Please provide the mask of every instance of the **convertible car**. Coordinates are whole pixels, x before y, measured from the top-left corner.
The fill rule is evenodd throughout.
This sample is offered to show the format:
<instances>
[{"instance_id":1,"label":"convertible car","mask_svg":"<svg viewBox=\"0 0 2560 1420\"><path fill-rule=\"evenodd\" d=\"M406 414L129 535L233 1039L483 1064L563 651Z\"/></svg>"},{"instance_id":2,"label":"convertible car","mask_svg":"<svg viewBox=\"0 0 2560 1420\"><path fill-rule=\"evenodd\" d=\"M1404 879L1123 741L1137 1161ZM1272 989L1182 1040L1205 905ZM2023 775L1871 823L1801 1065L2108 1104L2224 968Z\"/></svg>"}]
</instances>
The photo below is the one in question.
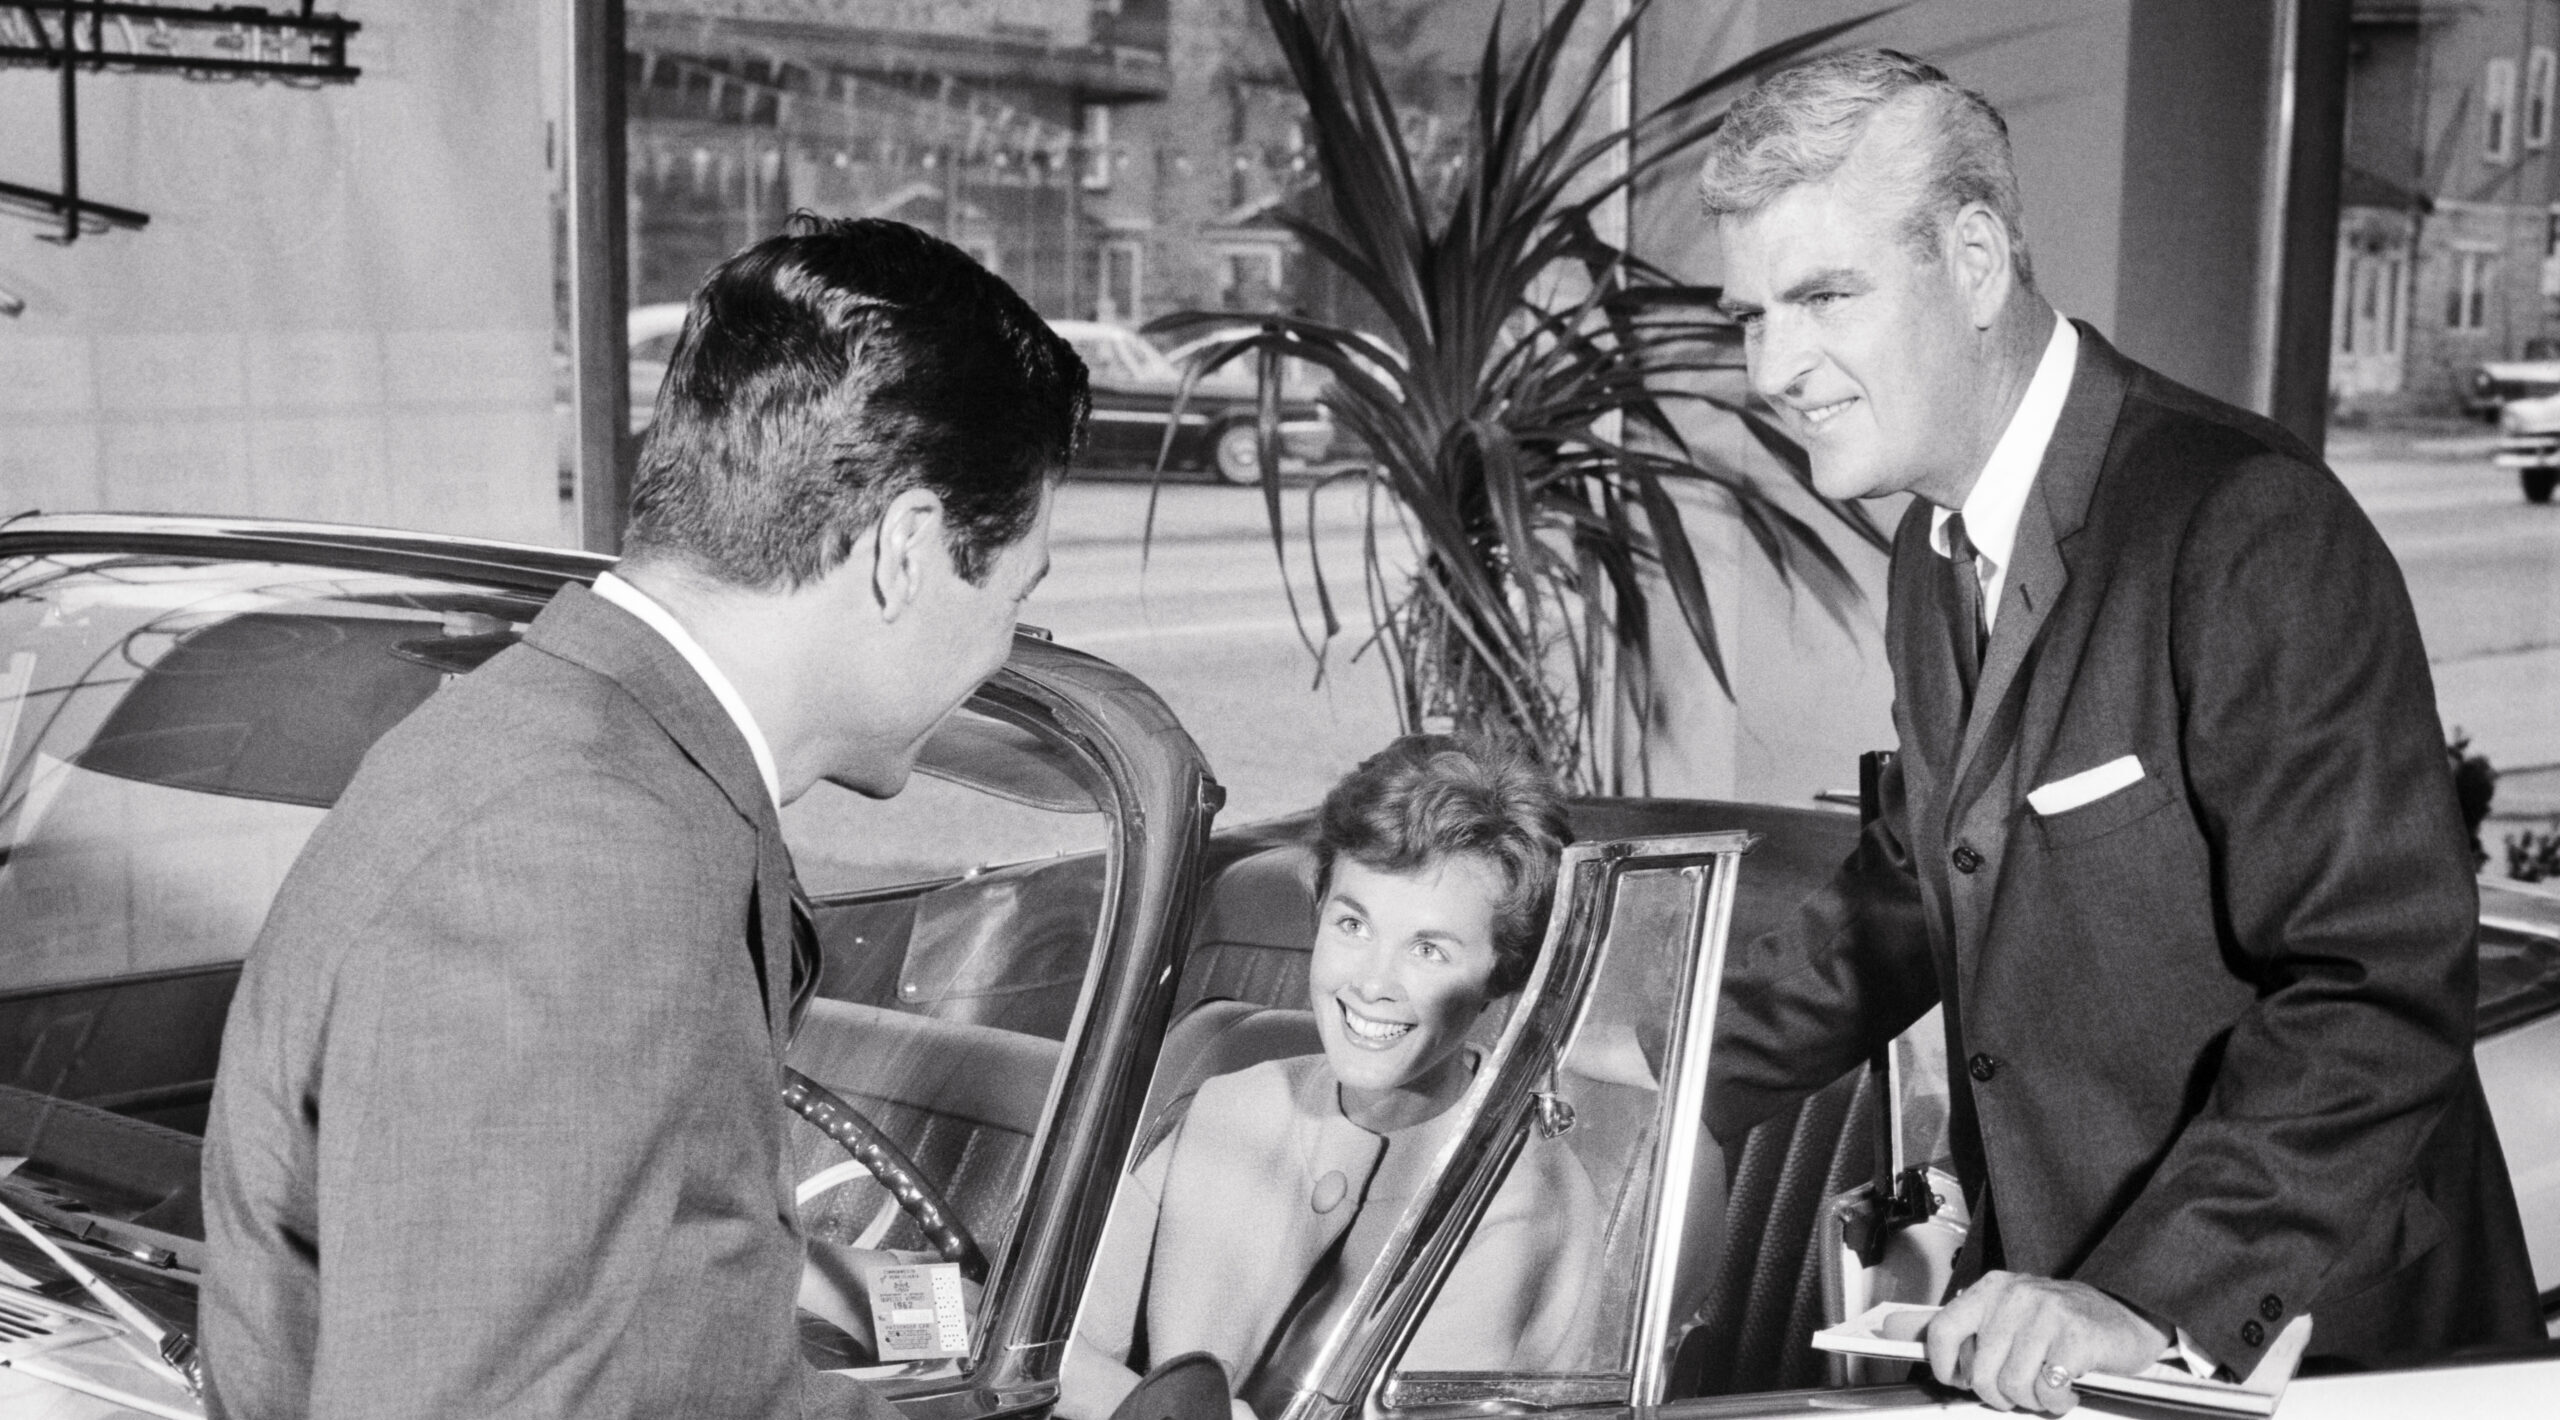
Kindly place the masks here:
<instances>
[{"instance_id":1,"label":"convertible car","mask_svg":"<svg viewBox=\"0 0 2560 1420\"><path fill-rule=\"evenodd\" d=\"M814 1363L868 1375L916 1420L1047 1416L1103 1226L1146 1123L1209 1076L1315 1048L1305 991L1312 908L1303 819L1211 831L1222 794L1188 735L1144 684L1026 627L1007 665L933 741L908 792L884 802L822 784L783 815L826 949L816 993L792 1049L793 1158L812 1258L802 1341ZM199 1140L237 968L283 875L374 739L441 687L510 645L553 590L608 565L578 553L314 525L99 516L21 518L0 526L0 1137L0 1409L11 1416L202 1415L185 1379L202 1250ZM1944 1075L1929 1025L1725 1153L1699 1131L1725 946L1775 922L1847 852L1855 814L1699 801L1584 800L1546 951L1515 1003L1481 1023L1484 1059L1453 1132L1334 1328L1305 1349L1275 1420L1430 1420L1544 1410L1690 1417L1970 1409L1891 1367L1815 1351L1811 1334L1880 1300L1926 1300L1964 1223L1943 1163ZM1532 1149L1565 1151L1600 1194L1588 1255L1552 1285L1580 1288L1583 1342L1537 1367L1466 1373L1405 1362L1502 1178ZM2560 1281L2560 901L2500 886L2484 892L2480 1049L2545 1289ZM2422 1370L2301 1378L2282 1401L2286 1416L2531 1409L2560 1388L2560 1356L2499 1356Z\"/></svg>"}]
</instances>

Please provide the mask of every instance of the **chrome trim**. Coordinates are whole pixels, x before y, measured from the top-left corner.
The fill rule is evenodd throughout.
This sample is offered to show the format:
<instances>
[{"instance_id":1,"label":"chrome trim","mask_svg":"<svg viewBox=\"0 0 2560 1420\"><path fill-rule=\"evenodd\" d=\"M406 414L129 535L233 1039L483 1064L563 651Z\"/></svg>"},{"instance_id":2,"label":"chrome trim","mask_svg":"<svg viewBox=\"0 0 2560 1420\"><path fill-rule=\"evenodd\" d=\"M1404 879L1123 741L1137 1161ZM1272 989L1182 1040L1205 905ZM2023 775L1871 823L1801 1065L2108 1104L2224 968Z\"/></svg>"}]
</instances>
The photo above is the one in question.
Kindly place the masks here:
<instances>
[{"instance_id":1,"label":"chrome trim","mask_svg":"<svg viewBox=\"0 0 2560 1420\"><path fill-rule=\"evenodd\" d=\"M1402 1372L1391 1377L1386 1384L1383 1403L1393 1411L1432 1406L1465 1406L1478 1411L1501 1404L1541 1409L1624 1403L1626 1376L1618 1373L1532 1373Z\"/></svg>"},{"instance_id":2,"label":"chrome trim","mask_svg":"<svg viewBox=\"0 0 2560 1420\"><path fill-rule=\"evenodd\" d=\"M1653 1232L1636 1319L1631 1403L1639 1407L1659 1406L1666 1390L1669 1365L1668 1344L1677 1265L1688 1222L1687 1207L1707 1087L1714 1023L1718 1006L1740 854L1748 845L1718 852L1714 861L1682 868L1693 884L1690 920L1692 969L1684 987L1688 997L1670 1051L1680 1070L1663 1105L1670 1111L1658 1143Z\"/></svg>"},{"instance_id":3,"label":"chrome trim","mask_svg":"<svg viewBox=\"0 0 2560 1420\"><path fill-rule=\"evenodd\" d=\"M1729 925L1734 873L1708 870L1749 850L1758 835L1739 831L1587 842L1565 849L1544 947L1490 1058L1498 1067L1480 1074L1458 1106L1471 1114L1425 1194L1409 1205L1348 1308L1349 1321L1323 1348L1310 1369L1311 1379L1277 1420L1330 1420L1356 1408L1368 1420L1385 1420L1395 1412L1388 1395L1388 1363L1408 1344L1430 1301L1451 1271L1504 1174L1525 1140L1536 1098L1583 1013L1620 881L1632 870L1697 867L1705 880L1692 897L1692 931L1706 933L1712 961L1693 971L1687 1014L1711 1026L1716 987L1721 971L1723 929ZM1696 1103L1704 1098L1704 1052L1694 1068L1684 1058L1679 1084L1665 1108L1690 1108L1691 1127L1676 1140L1680 1148L1695 1149ZM1670 1285L1653 1275L1677 1264L1657 1252L1647 1258L1644 1298L1667 1312ZM1612 1394L1575 1403L1625 1403L1632 1381L1621 1373L1609 1381ZM1651 1395L1662 1390L1658 1360ZM1658 1357L1664 1346L1657 1336L1649 1348ZM1684 1038L1698 1038L1684 1019ZM1667 1194L1657 1186L1654 1207Z\"/></svg>"}]
</instances>

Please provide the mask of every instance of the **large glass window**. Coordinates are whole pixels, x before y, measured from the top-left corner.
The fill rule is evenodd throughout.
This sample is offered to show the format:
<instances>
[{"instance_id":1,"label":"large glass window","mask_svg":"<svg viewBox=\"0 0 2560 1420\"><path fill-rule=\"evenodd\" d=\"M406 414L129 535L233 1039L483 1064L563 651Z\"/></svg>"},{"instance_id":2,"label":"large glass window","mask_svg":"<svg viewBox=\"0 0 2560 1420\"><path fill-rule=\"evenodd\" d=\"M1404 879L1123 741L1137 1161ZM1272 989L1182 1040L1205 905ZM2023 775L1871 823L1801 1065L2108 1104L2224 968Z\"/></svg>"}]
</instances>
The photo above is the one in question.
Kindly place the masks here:
<instances>
[{"instance_id":1,"label":"large glass window","mask_svg":"<svg viewBox=\"0 0 2560 1420\"><path fill-rule=\"evenodd\" d=\"M554 430L552 221L546 155L557 155L545 100L550 5L181 4L138 17L103 17L57 2L0 9L0 46L41 53L61 39L65 11L84 13L74 47L97 58L74 74L72 134L81 216L66 228L59 201L70 196L59 71L12 66L0 84L0 172L17 195L1 203L0 268L0 497L7 511L137 509L366 522L550 543L562 537ZM183 65L190 57L232 67L215 82ZM311 35L345 21L344 51Z\"/></svg>"}]
</instances>

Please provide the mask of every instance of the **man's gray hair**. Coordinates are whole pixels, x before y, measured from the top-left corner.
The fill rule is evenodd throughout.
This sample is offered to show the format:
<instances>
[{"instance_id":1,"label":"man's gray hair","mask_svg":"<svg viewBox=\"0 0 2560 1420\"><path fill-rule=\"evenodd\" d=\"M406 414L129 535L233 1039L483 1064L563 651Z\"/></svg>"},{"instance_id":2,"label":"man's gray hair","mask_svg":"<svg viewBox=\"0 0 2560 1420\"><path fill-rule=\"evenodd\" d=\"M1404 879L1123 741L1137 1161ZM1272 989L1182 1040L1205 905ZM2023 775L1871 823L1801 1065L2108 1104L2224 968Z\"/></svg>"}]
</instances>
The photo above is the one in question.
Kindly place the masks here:
<instances>
[{"instance_id":1,"label":"man's gray hair","mask_svg":"<svg viewBox=\"0 0 2560 1420\"><path fill-rule=\"evenodd\" d=\"M1935 66L1897 51L1877 48L1828 55L1780 72L1733 106L1707 148L1700 179L1705 206L1711 218L1756 213L1791 188L1828 179L1844 164L1877 113L1889 105L1909 113L1910 155L1887 180L1899 195L1907 245L1922 260L1940 253L1940 231L1947 219L1965 204L1981 202L2000 218L2010 237L2012 269L2021 286L2034 288L2007 128L2000 114L1981 94L1958 85Z\"/></svg>"}]
</instances>

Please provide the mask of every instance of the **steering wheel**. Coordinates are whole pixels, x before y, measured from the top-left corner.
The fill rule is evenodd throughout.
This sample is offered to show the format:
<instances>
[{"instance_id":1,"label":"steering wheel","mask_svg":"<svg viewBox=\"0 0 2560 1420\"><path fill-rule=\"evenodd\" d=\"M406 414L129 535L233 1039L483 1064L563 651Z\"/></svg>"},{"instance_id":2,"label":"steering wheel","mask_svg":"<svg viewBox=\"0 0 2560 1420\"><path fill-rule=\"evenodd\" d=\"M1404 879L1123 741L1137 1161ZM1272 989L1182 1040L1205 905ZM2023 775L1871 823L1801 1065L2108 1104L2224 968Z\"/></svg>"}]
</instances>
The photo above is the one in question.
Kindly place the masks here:
<instances>
[{"instance_id":1,"label":"steering wheel","mask_svg":"<svg viewBox=\"0 0 2560 1420\"><path fill-rule=\"evenodd\" d=\"M984 1284L987 1260L954 1209L897 1144L855 1107L799 1071L786 1068L783 1102L844 1149L865 1167L916 1224L944 1261L957 1264L966 1280Z\"/></svg>"}]
</instances>

